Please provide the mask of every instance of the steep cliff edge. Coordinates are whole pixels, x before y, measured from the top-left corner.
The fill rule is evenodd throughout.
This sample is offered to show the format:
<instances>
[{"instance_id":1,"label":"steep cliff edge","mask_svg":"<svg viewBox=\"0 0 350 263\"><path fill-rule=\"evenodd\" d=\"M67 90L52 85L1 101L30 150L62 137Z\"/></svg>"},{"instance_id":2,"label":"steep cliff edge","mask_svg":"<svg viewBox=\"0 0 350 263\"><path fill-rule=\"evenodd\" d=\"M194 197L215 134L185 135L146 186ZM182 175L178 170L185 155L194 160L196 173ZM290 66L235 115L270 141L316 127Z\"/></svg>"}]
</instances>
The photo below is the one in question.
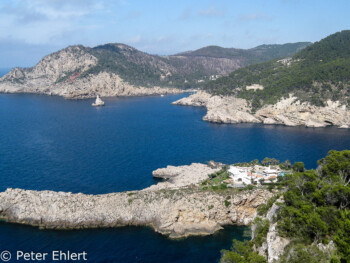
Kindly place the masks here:
<instances>
[{"instance_id":1,"label":"steep cliff edge","mask_svg":"<svg viewBox=\"0 0 350 263\"><path fill-rule=\"evenodd\" d=\"M200 91L190 96L173 102L174 105L195 106L202 106L207 108L207 113L202 120L218 123L253 123L276 124L280 124L288 126L295 126L302 125L308 127L324 127L332 125L342 128L350 128L350 111L345 105L341 105L338 101L327 101L327 106L315 106L308 102L302 102L291 94L287 98L283 98L273 105L266 105L254 113L248 101L234 96L225 96L213 95L204 91Z\"/></svg>"}]
</instances>

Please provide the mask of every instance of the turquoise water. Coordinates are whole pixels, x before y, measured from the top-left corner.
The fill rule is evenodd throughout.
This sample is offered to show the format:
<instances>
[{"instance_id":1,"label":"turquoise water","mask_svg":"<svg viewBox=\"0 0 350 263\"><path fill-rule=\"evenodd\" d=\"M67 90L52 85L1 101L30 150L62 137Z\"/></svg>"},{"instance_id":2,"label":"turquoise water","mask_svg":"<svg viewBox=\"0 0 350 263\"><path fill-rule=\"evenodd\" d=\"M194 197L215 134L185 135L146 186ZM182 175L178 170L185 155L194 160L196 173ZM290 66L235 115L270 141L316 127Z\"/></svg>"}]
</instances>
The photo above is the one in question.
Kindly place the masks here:
<instances>
[{"instance_id":1,"label":"turquoise water","mask_svg":"<svg viewBox=\"0 0 350 263\"><path fill-rule=\"evenodd\" d=\"M201 121L206 109L201 108L173 106L171 102L185 95L158 97L114 98L104 100L107 106L100 108L91 107L92 100L67 100L57 97L17 94L0 94L0 191L4 191L8 187L18 187L26 189L80 192L91 194L106 193L118 191L141 189L157 182L152 177L152 171L170 164L177 165L213 160L230 163L273 157L281 160L304 161L308 168L315 168L317 160L324 156L331 149L343 150L350 147L350 131L333 128L316 129L299 127L267 126L253 124L219 125ZM219 258L221 249L230 247L232 238L242 239L244 228L231 227L210 237L197 237L175 241L167 239L148 228L127 227L112 229L100 229L77 231L46 231L31 227L0 223L0 251L6 249L14 253L16 250L49 252L55 249L70 250L75 252L86 251L91 262L216 262Z\"/></svg>"}]
</instances>

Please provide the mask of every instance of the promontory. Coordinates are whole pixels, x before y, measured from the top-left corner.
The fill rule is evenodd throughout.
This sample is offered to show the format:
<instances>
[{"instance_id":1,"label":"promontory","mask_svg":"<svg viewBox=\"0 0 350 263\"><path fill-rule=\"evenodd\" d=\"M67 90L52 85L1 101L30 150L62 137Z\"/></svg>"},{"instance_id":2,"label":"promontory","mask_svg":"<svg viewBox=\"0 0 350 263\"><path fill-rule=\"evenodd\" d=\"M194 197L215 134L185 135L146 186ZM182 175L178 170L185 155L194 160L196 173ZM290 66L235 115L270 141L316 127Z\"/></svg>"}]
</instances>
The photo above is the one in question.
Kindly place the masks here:
<instances>
[{"instance_id":1,"label":"promontory","mask_svg":"<svg viewBox=\"0 0 350 263\"><path fill-rule=\"evenodd\" d=\"M0 194L0 213L1 219L10 222L38 226L42 228L68 229L126 226L131 225L145 225L152 226L157 232L168 235L173 238L183 237L191 235L204 235L211 234L227 225L247 225L251 223L256 214L256 209L274 195L267 189L250 189L243 190L227 187L208 189L201 186L202 181L210 180L209 175L214 175L220 178L226 173L221 166L216 166L196 163L189 165L176 167L172 166L154 171L153 176L164 179L164 181L143 190L117 193L95 195L77 194L63 192L26 190L18 189L8 189ZM221 181L217 180L219 184L227 185Z\"/></svg>"},{"instance_id":2,"label":"promontory","mask_svg":"<svg viewBox=\"0 0 350 263\"><path fill-rule=\"evenodd\" d=\"M273 60L264 63L252 65L237 70L228 75L207 83L203 86L202 91L173 103L180 105L205 106L208 110L203 119L209 121L219 123L240 123L245 122L250 123L281 124L289 126L303 125L309 127L317 127L336 126L342 128L350 128L350 30L333 34L301 50L291 57Z\"/></svg>"}]
</instances>

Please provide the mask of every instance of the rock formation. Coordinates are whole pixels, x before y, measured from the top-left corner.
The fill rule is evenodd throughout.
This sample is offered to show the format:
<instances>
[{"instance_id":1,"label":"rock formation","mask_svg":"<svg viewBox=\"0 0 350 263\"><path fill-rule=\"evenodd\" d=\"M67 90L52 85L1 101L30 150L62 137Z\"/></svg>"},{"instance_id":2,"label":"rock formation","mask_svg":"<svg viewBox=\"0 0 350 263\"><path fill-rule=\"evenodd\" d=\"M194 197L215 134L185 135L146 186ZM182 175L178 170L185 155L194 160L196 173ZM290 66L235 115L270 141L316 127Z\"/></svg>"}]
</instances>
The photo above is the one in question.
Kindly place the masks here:
<instances>
[{"instance_id":1,"label":"rock formation","mask_svg":"<svg viewBox=\"0 0 350 263\"><path fill-rule=\"evenodd\" d=\"M269 228L266 237L264 237L264 242L258 247L253 247L258 253L266 258L269 263L279 262L280 257L283 255L285 247L290 243L289 239L282 237L278 234L276 218L280 207L277 203L283 202L282 197L276 201L263 217L259 217L263 220L268 220L269 224ZM256 238L256 231L257 227L256 223L253 223L252 228L252 239Z\"/></svg>"},{"instance_id":2,"label":"rock formation","mask_svg":"<svg viewBox=\"0 0 350 263\"><path fill-rule=\"evenodd\" d=\"M185 184L182 179L178 183L175 177L183 178L188 173L199 167L207 175L212 172L212 168L197 164L177 169L169 167L164 170L156 170L155 175L174 179L174 186L170 180L158 184L165 184L169 187L150 187L140 191L134 191L96 195L77 194L61 192L45 191L36 191L17 189L8 189L0 194L0 218L9 222L27 224L44 228L69 229L122 226L131 225L151 225L157 232L168 235L173 238L183 237L191 235L204 235L211 234L225 226L234 224L241 225L246 225L250 223L256 214L256 208L267 201L272 195L269 191L261 189L246 191L239 191L235 189L228 189L224 191L216 191L202 190L195 186L197 181L190 180ZM202 179L203 174L199 175Z\"/></svg>"},{"instance_id":3,"label":"rock formation","mask_svg":"<svg viewBox=\"0 0 350 263\"><path fill-rule=\"evenodd\" d=\"M99 106L104 106L104 103L99 96L98 94L94 103L92 103L92 106L98 107Z\"/></svg>"},{"instance_id":4,"label":"rock formation","mask_svg":"<svg viewBox=\"0 0 350 263\"><path fill-rule=\"evenodd\" d=\"M167 181L156 184L158 185L153 185L146 189L158 190L161 189L175 189L191 185L191 184L196 185L202 181L208 178L208 175L216 172L220 170L220 168L212 168L207 165L199 163L192 163L191 165L177 166L168 166L165 168L161 168L153 171L153 177L158 178L164 179Z\"/></svg>"},{"instance_id":5,"label":"rock formation","mask_svg":"<svg viewBox=\"0 0 350 263\"><path fill-rule=\"evenodd\" d=\"M209 94L203 91L200 91L190 96L172 103L176 105L195 106L202 106L207 108L207 113L202 120L218 123L241 123L245 122L250 123L279 124L290 126L295 126L302 125L308 127L324 127L332 125L342 128L350 128L350 112L344 105L340 105L339 102L327 101L327 105L323 107L314 106L307 102L302 102L292 95L287 98L282 99L274 105L265 105L255 113L253 113L249 104L246 100L230 96L218 96Z\"/></svg>"}]
</instances>

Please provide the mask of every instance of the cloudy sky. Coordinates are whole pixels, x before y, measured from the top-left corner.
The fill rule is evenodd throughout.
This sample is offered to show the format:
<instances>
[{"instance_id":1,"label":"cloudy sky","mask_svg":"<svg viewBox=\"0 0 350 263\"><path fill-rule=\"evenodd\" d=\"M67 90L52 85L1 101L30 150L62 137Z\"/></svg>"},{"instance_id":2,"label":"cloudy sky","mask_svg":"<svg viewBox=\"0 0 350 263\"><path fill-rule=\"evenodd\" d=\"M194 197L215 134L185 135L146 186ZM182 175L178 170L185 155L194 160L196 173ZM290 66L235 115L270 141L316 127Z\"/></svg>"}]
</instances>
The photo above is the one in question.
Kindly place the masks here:
<instances>
[{"instance_id":1,"label":"cloudy sky","mask_svg":"<svg viewBox=\"0 0 350 263\"><path fill-rule=\"evenodd\" d=\"M178 0L174 1L150 0L9 0L0 0L0 68L7 68L17 66L31 66L38 62L41 57L47 54L70 45L80 44L91 46L114 42L125 43L149 53L161 55L196 49L208 45L217 45L225 47L248 48L263 44L295 42L302 41L317 41L328 35L341 30L350 29L350 0L245 0L218 0L214 1L204 0Z\"/></svg>"}]
</instances>

